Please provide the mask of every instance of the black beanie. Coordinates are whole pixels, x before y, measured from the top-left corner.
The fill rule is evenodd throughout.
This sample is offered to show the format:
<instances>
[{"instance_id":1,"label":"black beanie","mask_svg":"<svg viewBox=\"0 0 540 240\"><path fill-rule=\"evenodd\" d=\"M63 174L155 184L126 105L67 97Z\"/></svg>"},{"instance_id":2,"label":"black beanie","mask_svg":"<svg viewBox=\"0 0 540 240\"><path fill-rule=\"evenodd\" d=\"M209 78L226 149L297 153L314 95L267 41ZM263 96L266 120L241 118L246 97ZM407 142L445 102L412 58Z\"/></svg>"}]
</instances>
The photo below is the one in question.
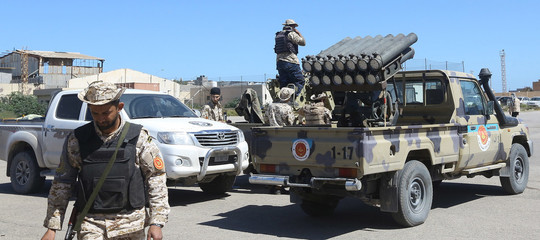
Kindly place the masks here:
<instances>
[{"instance_id":1,"label":"black beanie","mask_svg":"<svg viewBox=\"0 0 540 240\"><path fill-rule=\"evenodd\" d=\"M220 95L220 88L214 87L212 89L211 87L210 94L213 95Z\"/></svg>"}]
</instances>

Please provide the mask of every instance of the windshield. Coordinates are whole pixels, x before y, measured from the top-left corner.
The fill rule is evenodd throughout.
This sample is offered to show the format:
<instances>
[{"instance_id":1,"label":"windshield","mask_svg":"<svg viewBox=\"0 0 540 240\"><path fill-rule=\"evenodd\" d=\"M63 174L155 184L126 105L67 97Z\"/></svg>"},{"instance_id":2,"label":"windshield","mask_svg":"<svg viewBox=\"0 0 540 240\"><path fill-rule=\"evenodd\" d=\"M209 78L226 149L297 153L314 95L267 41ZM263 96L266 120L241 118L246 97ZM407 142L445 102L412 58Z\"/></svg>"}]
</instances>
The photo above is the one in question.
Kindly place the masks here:
<instances>
[{"instance_id":1,"label":"windshield","mask_svg":"<svg viewBox=\"0 0 540 240\"><path fill-rule=\"evenodd\" d=\"M124 109L130 119L145 118L177 117L197 117L194 112L178 100L170 95L154 94L125 94L121 96L120 101L125 103Z\"/></svg>"}]
</instances>

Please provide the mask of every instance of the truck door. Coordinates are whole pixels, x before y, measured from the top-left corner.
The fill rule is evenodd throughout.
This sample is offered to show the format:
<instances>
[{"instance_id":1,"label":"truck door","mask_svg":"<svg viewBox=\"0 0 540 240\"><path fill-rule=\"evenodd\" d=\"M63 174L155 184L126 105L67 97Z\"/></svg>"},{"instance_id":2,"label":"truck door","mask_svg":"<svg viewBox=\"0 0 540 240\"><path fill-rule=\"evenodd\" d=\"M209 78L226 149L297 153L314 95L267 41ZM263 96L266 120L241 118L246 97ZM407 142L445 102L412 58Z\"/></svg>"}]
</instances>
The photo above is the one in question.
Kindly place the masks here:
<instances>
[{"instance_id":1,"label":"truck door","mask_svg":"<svg viewBox=\"0 0 540 240\"><path fill-rule=\"evenodd\" d=\"M66 137L74 129L86 123L80 120L82 102L78 99L77 94L65 94L58 97L50 104L57 107L51 113L47 113L47 117L44 124L42 149L45 162L47 166L58 166L60 161L60 157Z\"/></svg>"},{"instance_id":2,"label":"truck door","mask_svg":"<svg viewBox=\"0 0 540 240\"><path fill-rule=\"evenodd\" d=\"M467 130L464 134L464 142L465 152L469 152L467 159L461 159L459 166L459 168L471 168L488 165L492 164L496 159L499 147L500 139L499 126L495 115L484 115L487 103L485 96L476 82L469 80L460 80L461 88L463 95L463 103L465 115L464 117L467 119Z\"/></svg>"}]
</instances>

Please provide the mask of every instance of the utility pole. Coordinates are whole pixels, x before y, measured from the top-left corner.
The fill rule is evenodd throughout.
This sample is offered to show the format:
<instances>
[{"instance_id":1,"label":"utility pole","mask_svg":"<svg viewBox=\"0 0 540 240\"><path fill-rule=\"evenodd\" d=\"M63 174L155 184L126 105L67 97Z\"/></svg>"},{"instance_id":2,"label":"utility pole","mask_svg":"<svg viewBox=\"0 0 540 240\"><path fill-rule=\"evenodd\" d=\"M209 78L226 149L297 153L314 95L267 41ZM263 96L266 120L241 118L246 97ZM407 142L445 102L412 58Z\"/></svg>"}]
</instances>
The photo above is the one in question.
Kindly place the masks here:
<instances>
[{"instance_id":1,"label":"utility pole","mask_svg":"<svg viewBox=\"0 0 540 240\"><path fill-rule=\"evenodd\" d=\"M504 49L500 51L501 65L501 72L502 88L502 92L505 93L507 92L506 72L505 65L505 53Z\"/></svg>"}]
</instances>

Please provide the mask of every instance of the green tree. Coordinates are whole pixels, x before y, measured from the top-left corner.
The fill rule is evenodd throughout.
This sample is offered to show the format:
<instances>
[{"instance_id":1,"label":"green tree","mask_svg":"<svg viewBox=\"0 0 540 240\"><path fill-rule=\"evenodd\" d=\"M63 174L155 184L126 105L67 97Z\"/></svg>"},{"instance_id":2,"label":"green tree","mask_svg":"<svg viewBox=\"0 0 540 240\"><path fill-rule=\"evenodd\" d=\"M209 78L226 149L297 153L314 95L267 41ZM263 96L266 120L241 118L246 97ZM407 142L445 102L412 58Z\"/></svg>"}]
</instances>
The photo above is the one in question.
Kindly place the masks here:
<instances>
[{"instance_id":1,"label":"green tree","mask_svg":"<svg viewBox=\"0 0 540 240\"><path fill-rule=\"evenodd\" d=\"M38 102L37 97L32 95L24 95L19 92L13 92L6 97L3 97L1 101L0 108L1 110L13 112L18 118L25 115L32 114L44 115L47 109L47 106Z\"/></svg>"},{"instance_id":2,"label":"green tree","mask_svg":"<svg viewBox=\"0 0 540 240\"><path fill-rule=\"evenodd\" d=\"M224 105L225 108L235 108L237 106L241 99L239 98L234 98L233 100L229 102Z\"/></svg>"}]
</instances>

